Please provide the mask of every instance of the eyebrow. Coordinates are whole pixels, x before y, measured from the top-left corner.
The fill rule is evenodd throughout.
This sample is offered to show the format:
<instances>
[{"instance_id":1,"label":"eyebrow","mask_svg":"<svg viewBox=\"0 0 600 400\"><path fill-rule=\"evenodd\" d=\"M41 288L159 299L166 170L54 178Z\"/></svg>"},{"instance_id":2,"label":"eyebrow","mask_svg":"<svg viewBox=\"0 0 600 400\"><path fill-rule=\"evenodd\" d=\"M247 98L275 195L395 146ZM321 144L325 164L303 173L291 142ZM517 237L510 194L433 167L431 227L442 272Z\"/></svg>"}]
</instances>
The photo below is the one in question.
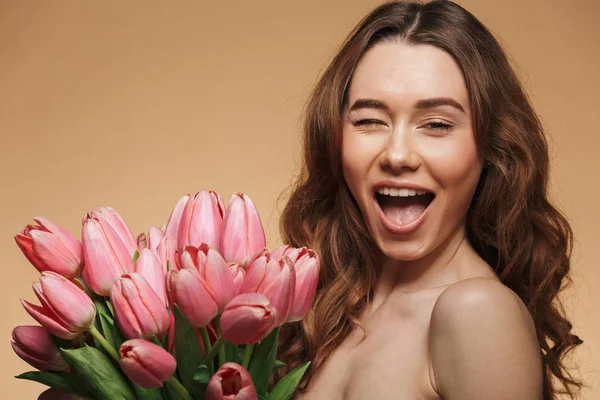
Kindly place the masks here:
<instances>
[{"instance_id":1,"label":"eyebrow","mask_svg":"<svg viewBox=\"0 0 600 400\"><path fill-rule=\"evenodd\" d=\"M455 108L466 114L464 109L458 101L448 97L440 97L436 98L420 99L414 106L415 109L427 109L442 106L450 106ZM389 107L383 101L372 99L357 99L349 110L352 111L367 108L381 109L389 112Z\"/></svg>"}]
</instances>

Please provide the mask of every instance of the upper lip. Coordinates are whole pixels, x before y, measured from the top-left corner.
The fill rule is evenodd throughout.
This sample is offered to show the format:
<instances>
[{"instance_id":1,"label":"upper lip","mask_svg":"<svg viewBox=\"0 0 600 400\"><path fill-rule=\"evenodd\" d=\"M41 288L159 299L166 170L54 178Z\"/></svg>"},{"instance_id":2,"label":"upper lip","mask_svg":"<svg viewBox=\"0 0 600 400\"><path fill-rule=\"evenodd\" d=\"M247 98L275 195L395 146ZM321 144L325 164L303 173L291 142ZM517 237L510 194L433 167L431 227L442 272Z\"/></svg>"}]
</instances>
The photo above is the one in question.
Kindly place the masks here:
<instances>
[{"instance_id":1,"label":"upper lip","mask_svg":"<svg viewBox=\"0 0 600 400\"><path fill-rule=\"evenodd\" d=\"M423 191L431 193L435 195L435 192L432 190L423 186L410 182L399 182L387 180L378 182L374 185L374 190L376 193L378 189L388 187L388 188L407 189L411 189L419 191Z\"/></svg>"}]
</instances>

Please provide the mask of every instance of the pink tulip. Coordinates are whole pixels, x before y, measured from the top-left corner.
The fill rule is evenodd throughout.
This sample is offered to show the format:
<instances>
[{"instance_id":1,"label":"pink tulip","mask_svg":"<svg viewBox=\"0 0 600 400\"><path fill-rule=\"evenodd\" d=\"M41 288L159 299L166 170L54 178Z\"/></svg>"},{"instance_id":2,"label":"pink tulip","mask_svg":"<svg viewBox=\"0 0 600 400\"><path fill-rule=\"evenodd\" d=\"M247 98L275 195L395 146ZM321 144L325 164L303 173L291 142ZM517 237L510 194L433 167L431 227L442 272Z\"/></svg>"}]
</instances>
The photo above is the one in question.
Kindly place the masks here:
<instances>
[{"instance_id":1,"label":"pink tulip","mask_svg":"<svg viewBox=\"0 0 600 400\"><path fill-rule=\"evenodd\" d=\"M257 393L250 374L247 370L237 363L229 362L222 365L217 372L213 375L209 381L206 392L206 400L258 400Z\"/></svg>"},{"instance_id":2,"label":"pink tulip","mask_svg":"<svg viewBox=\"0 0 600 400\"><path fill-rule=\"evenodd\" d=\"M46 271L41 274L39 283L32 284L34 291L41 303L41 307L21 299L24 308L34 319L54 335L64 339L71 339L77 337L80 333L88 330L93 324L96 310L92 301L83 290L69 280L54 272Z\"/></svg>"},{"instance_id":3,"label":"pink tulip","mask_svg":"<svg viewBox=\"0 0 600 400\"><path fill-rule=\"evenodd\" d=\"M159 228L152 226L149 231L148 236L148 240L147 247L153 250L157 249L160 242L165 235L163 231Z\"/></svg>"},{"instance_id":4,"label":"pink tulip","mask_svg":"<svg viewBox=\"0 0 600 400\"><path fill-rule=\"evenodd\" d=\"M230 342L237 344L253 344L265 338L277 325L278 320L277 315L277 310L272 305L267 297L258 293L247 293L236 296L225 308L220 320L220 326L223 337Z\"/></svg>"},{"instance_id":5,"label":"pink tulip","mask_svg":"<svg viewBox=\"0 0 600 400\"><path fill-rule=\"evenodd\" d=\"M27 225L21 233L15 236L15 241L23 253L36 269L41 272L46 271L53 271L69 279L72 279L78 276L82 267L82 250L81 243L72 235L67 231L47 219L40 217L33 218L39 225Z\"/></svg>"},{"instance_id":6,"label":"pink tulip","mask_svg":"<svg viewBox=\"0 0 600 400\"><path fill-rule=\"evenodd\" d=\"M62 390L54 388L50 388L41 393L37 400L86 400L85 398L73 393L68 393Z\"/></svg>"},{"instance_id":7,"label":"pink tulip","mask_svg":"<svg viewBox=\"0 0 600 400\"><path fill-rule=\"evenodd\" d=\"M207 243L212 248L218 249L223 220L224 208L221 197L217 192L211 191L202 191L196 193L189 198L183 211L180 222L177 239L180 251L187 246L199 246L203 243Z\"/></svg>"},{"instance_id":8,"label":"pink tulip","mask_svg":"<svg viewBox=\"0 0 600 400\"><path fill-rule=\"evenodd\" d=\"M57 347L46 330L40 326L18 326L12 330L12 336L13 342L11 342L12 348L18 356L35 368L44 371L66 371L69 367L68 363L64 360Z\"/></svg>"},{"instance_id":9,"label":"pink tulip","mask_svg":"<svg viewBox=\"0 0 600 400\"><path fill-rule=\"evenodd\" d=\"M141 249L141 252L135 264L134 271L142 276L148 283L156 293L164 304L167 305L165 279L165 274L158 255L156 251L148 248Z\"/></svg>"},{"instance_id":10,"label":"pink tulip","mask_svg":"<svg viewBox=\"0 0 600 400\"><path fill-rule=\"evenodd\" d=\"M191 195L186 195L179 199L172 211L166 226L165 235L167 237L177 239L180 224L182 215L186 205Z\"/></svg>"},{"instance_id":11,"label":"pink tulip","mask_svg":"<svg viewBox=\"0 0 600 400\"><path fill-rule=\"evenodd\" d=\"M251 261L254 255L265 248L266 244L266 240L264 230L258 213L253 203L249 197L240 193L236 193L231 197L227 211L224 218L223 229L220 240L220 250L227 262L234 262L244 267Z\"/></svg>"},{"instance_id":12,"label":"pink tulip","mask_svg":"<svg viewBox=\"0 0 600 400\"><path fill-rule=\"evenodd\" d=\"M129 339L138 338L148 339L155 335L160 338L167 332L169 325L169 316L164 302L156 293L145 279L139 273L129 273L124 275L115 284L111 290L110 297L118 324L125 337Z\"/></svg>"},{"instance_id":13,"label":"pink tulip","mask_svg":"<svg viewBox=\"0 0 600 400\"><path fill-rule=\"evenodd\" d=\"M172 270L167 273L167 293L170 304L177 304L195 328L205 326L218 314L218 307L214 297L207 284L201 276L196 272L191 271L187 269L183 269L178 271Z\"/></svg>"},{"instance_id":14,"label":"pink tulip","mask_svg":"<svg viewBox=\"0 0 600 400\"><path fill-rule=\"evenodd\" d=\"M130 230L120 216L111 208L105 207L90 212L84 217L82 230L83 252L85 263L82 275L83 279L94 292L102 296L108 296L112 286L122 274L134 271L133 255L137 249L137 245Z\"/></svg>"},{"instance_id":15,"label":"pink tulip","mask_svg":"<svg viewBox=\"0 0 600 400\"><path fill-rule=\"evenodd\" d=\"M157 250L159 257L161 265L165 274L168 270L167 265L170 264L171 269L180 269L176 261L177 241L175 238L165 236L161 240L158 246Z\"/></svg>"},{"instance_id":16,"label":"pink tulip","mask_svg":"<svg viewBox=\"0 0 600 400\"><path fill-rule=\"evenodd\" d=\"M148 247L147 238L146 234L142 232L137 236L136 241L139 250L140 249L146 248Z\"/></svg>"},{"instance_id":17,"label":"pink tulip","mask_svg":"<svg viewBox=\"0 0 600 400\"><path fill-rule=\"evenodd\" d=\"M119 365L124 372L133 382L142 387L147 388L158 388L162 386L165 381L169 380L176 370L176 362L173 356L161 347L151 342L140 339L132 339L123 343L120 348L120 356Z\"/></svg>"},{"instance_id":18,"label":"pink tulip","mask_svg":"<svg viewBox=\"0 0 600 400\"><path fill-rule=\"evenodd\" d=\"M211 248L207 244L203 244L198 247L187 246L181 256L181 267L188 270L197 272L207 285L214 298L220 313L222 312L226 305L236 295L239 288L239 278L236 280L238 273L238 269L237 265L231 265L231 268L217 251Z\"/></svg>"},{"instance_id":19,"label":"pink tulip","mask_svg":"<svg viewBox=\"0 0 600 400\"><path fill-rule=\"evenodd\" d=\"M294 294L296 282L296 275L293 263L286 257L280 260L270 259L270 255L267 253L255 259L249 267L243 284L241 289L241 293L250 293L255 292L264 294L270 301L277 311L278 322L278 326L285 322L294 301Z\"/></svg>"},{"instance_id":20,"label":"pink tulip","mask_svg":"<svg viewBox=\"0 0 600 400\"><path fill-rule=\"evenodd\" d=\"M287 322L293 322L301 320L304 317L311 305L318 285L320 264L319 258L314 251L307 249L305 254L296 260L294 268L296 277L295 282L295 288L292 305L287 318Z\"/></svg>"},{"instance_id":21,"label":"pink tulip","mask_svg":"<svg viewBox=\"0 0 600 400\"><path fill-rule=\"evenodd\" d=\"M273 258L279 260L285 256L289 258L293 264L297 259L307 253L308 249L305 247L299 248L295 248L288 245L284 245L277 248L270 253L272 259Z\"/></svg>"}]
</instances>

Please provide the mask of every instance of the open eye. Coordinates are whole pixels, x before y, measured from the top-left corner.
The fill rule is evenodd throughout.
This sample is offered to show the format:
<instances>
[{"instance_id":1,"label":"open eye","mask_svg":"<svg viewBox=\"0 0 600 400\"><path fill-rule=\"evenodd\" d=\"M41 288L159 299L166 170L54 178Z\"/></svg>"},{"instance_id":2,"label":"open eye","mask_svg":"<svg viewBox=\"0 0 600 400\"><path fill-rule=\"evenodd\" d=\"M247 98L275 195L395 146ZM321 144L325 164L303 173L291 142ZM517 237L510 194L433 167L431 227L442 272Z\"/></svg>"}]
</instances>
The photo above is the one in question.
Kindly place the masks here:
<instances>
[{"instance_id":1,"label":"open eye","mask_svg":"<svg viewBox=\"0 0 600 400\"><path fill-rule=\"evenodd\" d=\"M426 127L433 130L441 131L445 131L449 130L454 126L452 125L440 120L436 120L438 121L431 121L424 125Z\"/></svg>"}]
</instances>

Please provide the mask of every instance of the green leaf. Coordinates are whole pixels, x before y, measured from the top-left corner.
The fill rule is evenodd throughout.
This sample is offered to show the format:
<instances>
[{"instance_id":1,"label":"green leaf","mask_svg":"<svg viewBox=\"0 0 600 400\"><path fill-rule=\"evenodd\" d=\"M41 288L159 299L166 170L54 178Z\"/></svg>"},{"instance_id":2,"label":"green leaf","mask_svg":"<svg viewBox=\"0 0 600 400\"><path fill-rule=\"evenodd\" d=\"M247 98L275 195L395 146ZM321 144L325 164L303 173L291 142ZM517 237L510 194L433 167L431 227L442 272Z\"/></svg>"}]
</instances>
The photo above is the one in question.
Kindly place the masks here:
<instances>
[{"instance_id":1,"label":"green leaf","mask_svg":"<svg viewBox=\"0 0 600 400\"><path fill-rule=\"evenodd\" d=\"M82 378L90 387L96 398L100 400L111 400L116 399L135 400L136 398L126 380L105 355L94 347L83 347L75 350L59 349L64 358L71 366L75 370L80 374Z\"/></svg>"},{"instance_id":2,"label":"green leaf","mask_svg":"<svg viewBox=\"0 0 600 400\"><path fill-rule=\"evenodd\" d=\"M139 251L136 249L133 256L133 260L134 264L135 264L139 257Z\"/></svg>"},{"instance_id":3,"label":"green leaf","mask_svg":"<svg viewBox=\"0 0 600 400\"><path fill-rule=\"evenodd\" d=\"M268 336L255 347L249 366L248 370L250 373L258 394L265 395L267 390L270 375L276 360L276 354L279 331L279 327L273 330Z\"/></svg>"},{"instance_id":4,"label":"green leaf","mask_svg":"<svg viewBox=\"0 0 600 400\"><path fill-rule=\"evenodd\" d=\"M207 384L209 382L210 378L211 377L207 366L203 364L199 366L193 378L196 382L203 384Z\"/></svg>"},{"instance_id":5,"label":"green leaf","mask_svg":"<svg viewBox=\"0 0 600 400\"><path fill-rule=\"evenodd\" d=\"M265 400L269 399L267 397L262 395L258 395L258 400Z\"/></svg>"},{"instance_id":6,"label":"green leaf","mask_svg":"<svg viewBox=\"0 0 600 400\"><path fill-rule=\"evenodd\" d=\"M202 392L202 388L193 379L197 369L202 364L202 357L195 329L177 305L174 305L175 325L175 337L174 341L176 350L176 359L179 376L183 385L192 395L195 399Z\"/></svg>"},{"instance_id":7,"label":"green leaf","mask_svg":"<svg viewBox=\"0 0 600 400\"><path fill-rule=\"evenodd\" d=\"M59 372L31 371L20 374L14 378L34 381L55 388L60 389L67 392L74 393L84 396L90 396L89 391L82 384L81 380L75 373Z\"/></svg>"},{"instance_id":8,"label":"green leaf","mask_svg":"<svg viewBox=\"0 0 600 400\"><path fill-rule=\"evenodd\" d=\"M160 389L147 389L135 384L134 383L134 388L136 395L138 399L149 400L162 400L164 399L161 393Z\"/></svg>"},{"instance_id":9,"label":"green leaf","mask_svg":"<svg viewBox=\"0 0 600 400\"><path fill-rule=\"evenodd\" d=\"M227 341L224 341L223 345L225 349L225 362L238 362L238 347L237 345ZM242 352L242 356L243 358L243 354Z\"/></svg>"},{"instance_id":10,"label":"green leaf","mask_svg":"<svg viewBox=\"0 0 600 400\"><path fill-rule=\"evenodd\" d=\"M114 323L112 327L112 336L114 344L114 347L118 353L123 342L125 341L124 336L120 330L120 329L117 323Z\"/></svg>"},{"instance_id":11,"label":"green leaf","mask_svg":"<svg viewBox=\"0 0 600 400\"><path fill-rule=\"evenodd\" d=\"M305 373L309 366L311 362L310 361L291 371L286 375L275 385L268 398L268 400L288 400L293 394Z\"/></svg>"},{"instance_id":12,"label":"green leaf","mask_svg":"<svg viewBox=\"0 0 600 400\"><path fill-rule=\"evenodd\" d=\"M116 347L115 342L113 336L113 323L114 323L111 318L105 315L105 314L101 312L97 314L97 316L100 321L101 329L102 327L102 332L106 340L114 347Z\"/></svg>"}]
</instances>

